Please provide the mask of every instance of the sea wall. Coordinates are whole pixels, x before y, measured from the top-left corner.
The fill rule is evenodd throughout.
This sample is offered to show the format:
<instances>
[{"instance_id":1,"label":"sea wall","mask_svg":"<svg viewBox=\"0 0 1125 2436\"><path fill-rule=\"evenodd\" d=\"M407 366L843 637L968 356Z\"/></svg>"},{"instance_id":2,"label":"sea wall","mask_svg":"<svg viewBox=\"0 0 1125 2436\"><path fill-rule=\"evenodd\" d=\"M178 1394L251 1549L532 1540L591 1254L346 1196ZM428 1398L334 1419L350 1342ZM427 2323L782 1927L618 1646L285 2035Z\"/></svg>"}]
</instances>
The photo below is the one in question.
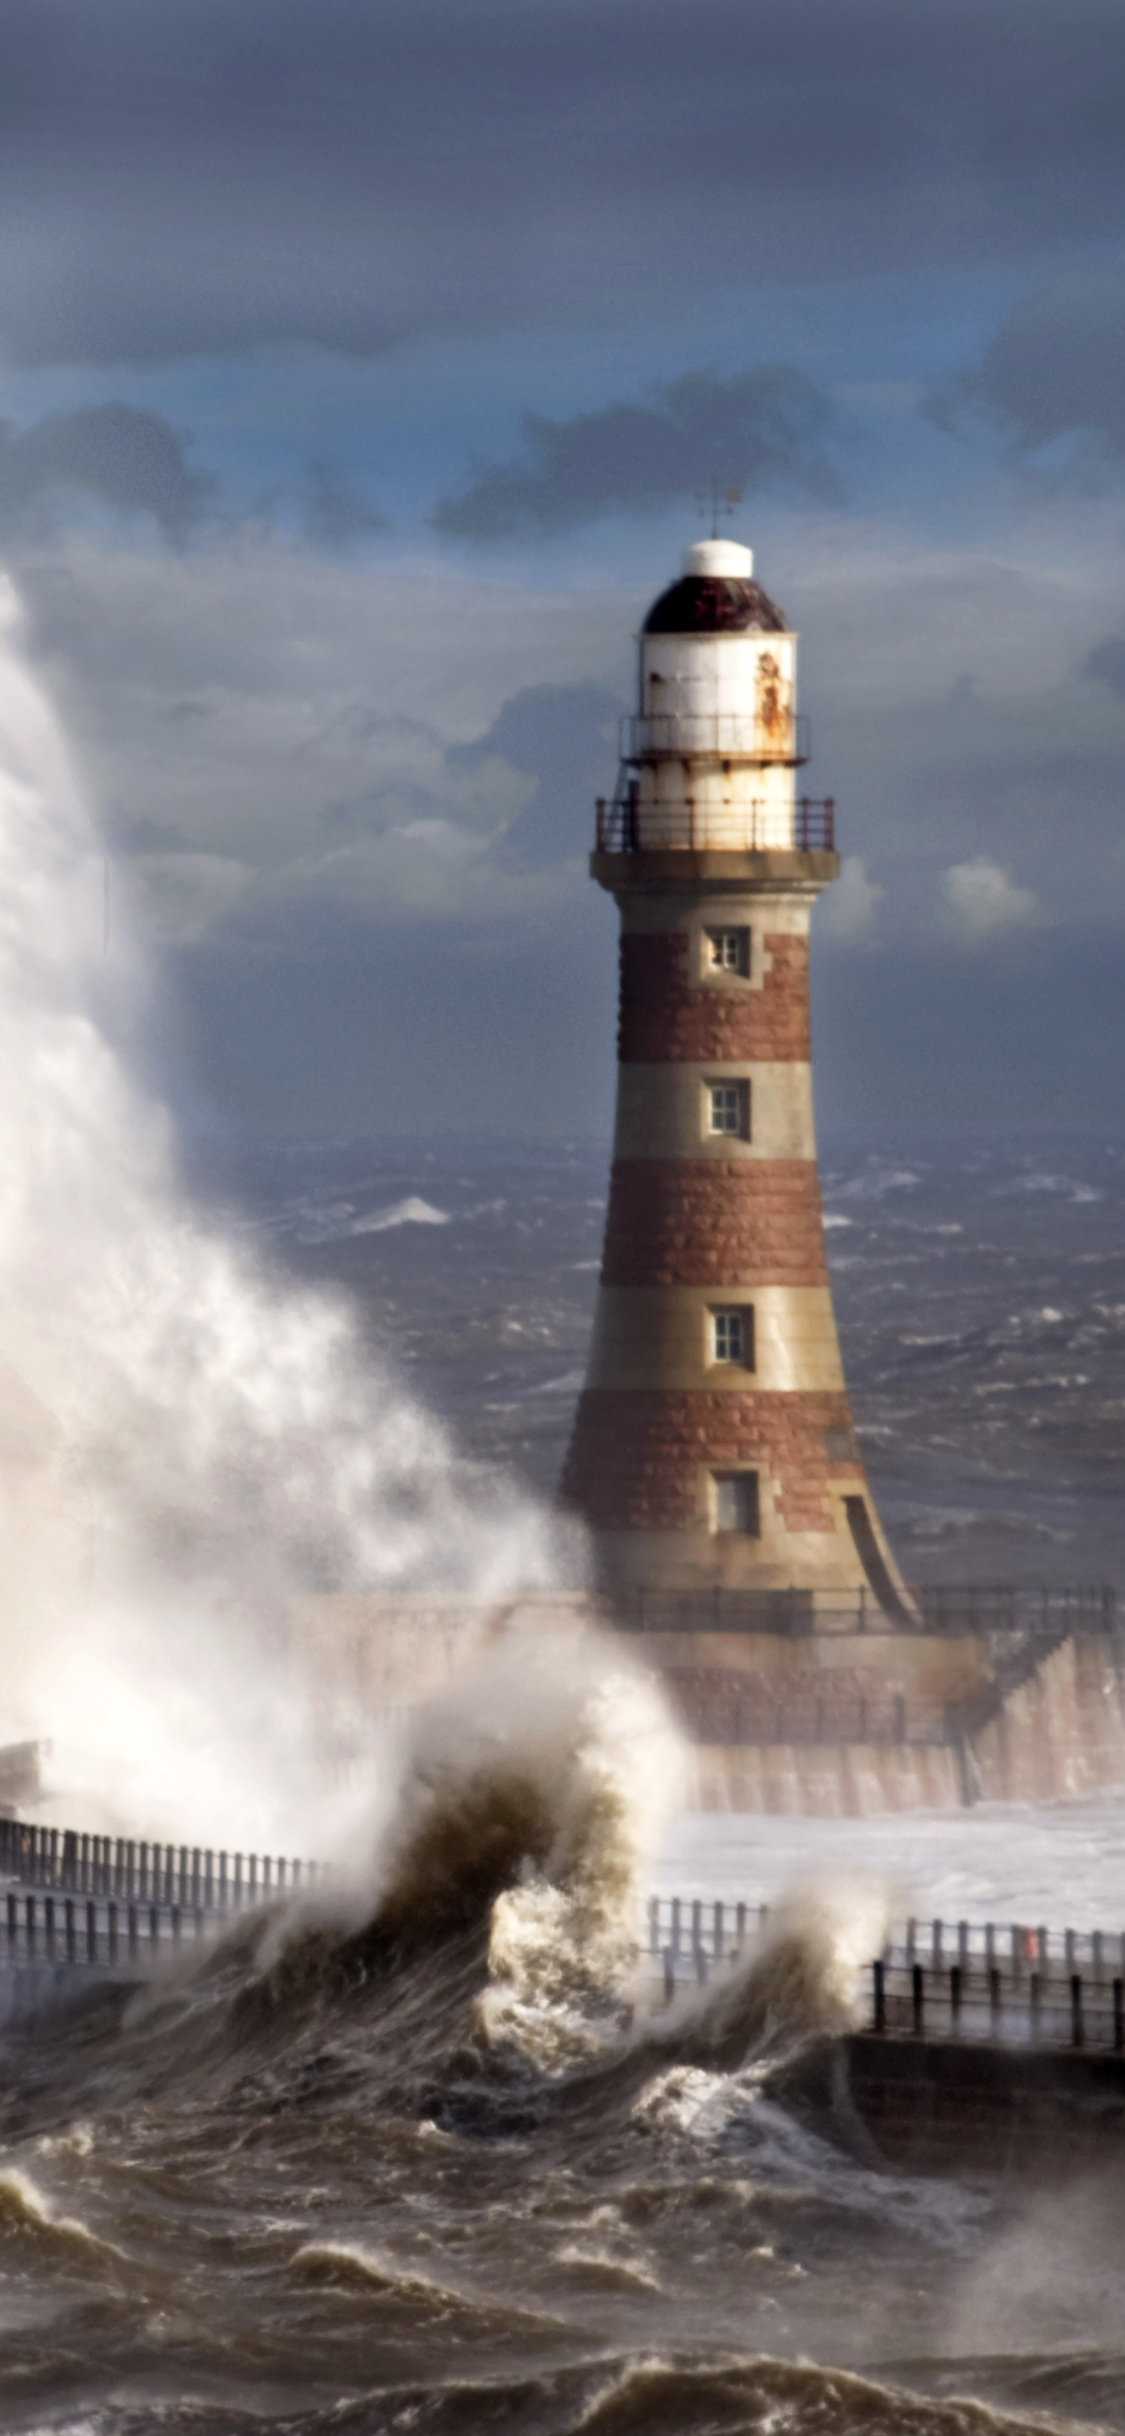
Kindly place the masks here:
<instances>
[{"instance_id":1,"label":"sea wall","mask_svg":"<svg viewBox=\"0 0 1125 2436\"><path fill-rule=\"evenodd\" d=\"M702 1810L839 1817L920 1810L952 1811L978 1800L1060 1801L1125 1786L1125 1651L1109 1633L1071 1634L1043 1655L999 1656L987 1635L882 1631L806 1633L628 1633L621 1646L662 1675L693 1748L694 1798ZM306 1600L290 1619L291 1650L297 1672L346 1768L364 1719L390 1716L446 1688L476 1652L512 1633L612 1631L612 1609L579 1593L471 1607L456 1599L335 1597Z\"/></svg>"},{"instance_id":2,"label":"sea wall","mask_svg":"<svg viewBox=\"0 0 1125 2436\"><path fill-rule=\"evenodd\" d=\"M698 1745L693 1751L694 1799L700 1810L831 1817L851 1817L917 1810L955 1811L964 1805L964 1790L958 1754L952 1746L891 1744L798 1745L772 1744L755 1746Z\"/></svg>"},{"instance_id":3,"label":"sea wall","mask_svg":"<svg viewBox=\"0 0 1125 2436\"><path fill-rule=\"evenodd\" d=\"M1041 1801L1074 1798L1125 1785L1125 1688L1122 1671L1125 1654L1109 1635L1078 1635L1066 1638L1002 1699L995 1716L971 1736L972 1792L981 1799Z\"/></svg>"}]
</instances>

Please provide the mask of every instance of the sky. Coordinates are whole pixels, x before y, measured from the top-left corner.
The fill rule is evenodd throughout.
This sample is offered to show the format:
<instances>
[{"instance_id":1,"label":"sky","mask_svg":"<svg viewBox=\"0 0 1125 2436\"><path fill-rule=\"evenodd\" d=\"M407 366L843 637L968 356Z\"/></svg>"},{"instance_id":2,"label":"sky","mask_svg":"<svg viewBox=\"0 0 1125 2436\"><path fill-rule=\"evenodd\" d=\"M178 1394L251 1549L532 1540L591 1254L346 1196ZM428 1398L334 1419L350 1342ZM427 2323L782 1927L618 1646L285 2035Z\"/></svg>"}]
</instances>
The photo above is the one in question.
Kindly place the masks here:
<instances>
[{"instance_id":1,"label":"sky","mask_svg":"<svg viewBox=\"0 0 1125 2436\"><path fill-rule=\"evenodd\" d=\"M530 1138L605 1134L612 1109L615 911L586 875L595 794L611 788L638 624L707 520L699 502L712 483L743 492L730 528L801 638L801 697L813 727L808 792L835 797L844 872L814 920L817 1110L828 1129L939 1134L965 1127L1102 1127L1119 1121L1125 980L1125 10L1111 0L413 0L0 0L0 548L26 606L29 649L63 716L107 844L111 922L147 941L160 985L155 1062L186 1124L259 1132L440 1131Z\"/></svg>"}]
</instances>

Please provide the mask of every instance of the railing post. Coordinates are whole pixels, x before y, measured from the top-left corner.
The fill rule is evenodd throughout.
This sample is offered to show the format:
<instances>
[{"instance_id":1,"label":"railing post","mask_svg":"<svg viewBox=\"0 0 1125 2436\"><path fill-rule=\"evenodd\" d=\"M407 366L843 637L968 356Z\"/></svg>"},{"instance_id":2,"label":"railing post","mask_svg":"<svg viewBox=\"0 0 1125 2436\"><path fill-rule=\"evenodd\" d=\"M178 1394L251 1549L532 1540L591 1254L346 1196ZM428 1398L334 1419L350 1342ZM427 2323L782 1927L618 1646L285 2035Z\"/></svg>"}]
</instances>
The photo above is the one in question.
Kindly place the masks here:
<instances>
[{"instance_id":1,"label":"railing post","mask_svg":"<svg viewBox=\"0 0 1125 2436\"><path fill-rule=\"evenodd\" d=\"M746 1906L744 1902L739 1902L736 1907L736 1946L740 1949L745 1942L746 1922Z\"/></svg>"},{"instance_id":2,"label":"railing post","mask_svg":"<svg viewBox=\"0 0 1125 2436\"><path fill-rule=\"evenodd\" d=\"M951 2030L954 2035L959 2035L961 2022L963 1979L962 1966L955 1964L950 1968L950 2008Z\"/></svg>"},{"instance_id":3,"label":"railing post","mask_svg":"<svg viewBox=\"0 0 1125 2436\"><path fill-rule=\"evenodd\" d=\"M1084 2044L1083 1998L1082 1977L1077 1973L1072 1973L1070 1980L1071 2020L1071 2045L1080 2049Z\"/></svg>"},{"instance_id":4,"label":"railing post","mask_svg":"<svg viewBox=\"0 0 1125 2436\"><path fill-rule=\"evenodd\" d=\"M680 1946L681 1909L679 1897L673 1897L671 1903L671 1949L674 1957L678 1957Z\"/></svg>"},{"instance_id":5,"label":"railing post","mask_svg":"<svg viewBox=\"0 0 1125 2436\"><path fill-rule=\"evenodd\" d=\"M64 1913L66 1956L68 1964L74 1964L76 1960L75 1906L73 1897L68 1896L65 1901Z\"/></svg>"},{"instance_id":6,"label":"railing post","mask_svg":"<svg viewBox=\"0 0 1125 2436\"><path fill-rule=\"evenodd\" d=\"M724 1907L721 1899L714 1902L713 1915L713 1948L715 1961L722 1962L724 1952Z\"/></svg>"},{"instance_id":7,"label":"railing post","mask_svg":"<svg viewBox=\"0 0 1125 2436\"><path fill-rule=\"evenodd\" d=\"M1002 1991L1001 1972L993 1965L988 1972L990 2020L990 2027L994 2036L999 2035L1001 2023Z\"/></svg>"},{"instance_id":8,"label":"railing post","mask_svg":"<svg viewBox=\"0 0 1125 2436\"><path fill-rule=\"evenodd\" d=\"M107 1904L107 1942L108 1958L111 1965L116 1963L118 1956L118 1906L116 1900L111 1899Z\"/></svg>"},{"instance_id":9,"label":"railing post","mask_svg":"<svg viewBox=\"0 0 1125 2436\"><path fill-rule=\"evenodd\" d=\"M36 1943L37 1899L33 1892L26 1896L25 1905L26 1934L28 1958L31 1959L34 1955Z\"/></svg>"},{"instance_id":10,"label":"railing post","mask_svg":"<svg viewBox=\"0 0 1125 2436\"><path fill-rule=\"evenodd\" d=\"M1030 2034L1033 2042L1037 2041L1041 2032L1041 2008L1042 1984L1039 1972L1032 1972L1030 1980Z\"/></svg>"},{"instance_id":11,"label":"railing post","mask_svg":"<svg viewBox=\"0 0 1125 2436\"><path fill-rule=\"evenodd\" d=\"M55 1951L55 1907L53 1895L47 1894L44 1898L45 1949L49 1959L53 1959Z\"/></svg>"},{"instance_id":12,"label":"railing post","mask_svg":"<svg viewBox=\"0 0 1125 2436\"><path fill-rule=\"evenodd\" d=\"M88 1898L86 1902L86 1958L88 1963L97 1964L97 1908L94 1898Z\"/></svg>"},{"instance_id":13,"label":"railing post","mask_svg":"<svg viewBox=\"0 0 1125 2436\"><path fill-rule=\"evenodd\" d=\"M665 2005L670 2005L674 2000L676 1979L675 1968L675 1957L671 1947L665 1947L663 1954L663 1980Z\"/></svg>"},{"instance_id":14,"label":"railing post","mask_svg":"<svg viewBox=\"0 0 1125 2436\"><path fill-rule=\"evenodd\" d=\"M1113 2039L1114 2049L1119 2052L1125 2049L1125 1981L1116 1977L1113 1982Z\"/></svg>"},{"instance_id":15,"label":"railing post","mask_svg":"<svg viewBox=\"0 0 1125 2436\"><path fill-rule=\"evenodd\" d=\"M916 2035L921 2036L924 2030L924 1974L922 1966L916 1963L912 1970L912 1995L913 2027Z\"/></svg>"},{"instance_id":16,"label":"railing post","mask_svg":"<svg viewBox=\"0 0 1125 2436\"><path fill-rule=\"evenodd\" d=\"M873 2029L876 2034L886 2034L885 1967L882 1959L876 1959L872 1964L873 1982Z\"/></svg>"}]
</instances>

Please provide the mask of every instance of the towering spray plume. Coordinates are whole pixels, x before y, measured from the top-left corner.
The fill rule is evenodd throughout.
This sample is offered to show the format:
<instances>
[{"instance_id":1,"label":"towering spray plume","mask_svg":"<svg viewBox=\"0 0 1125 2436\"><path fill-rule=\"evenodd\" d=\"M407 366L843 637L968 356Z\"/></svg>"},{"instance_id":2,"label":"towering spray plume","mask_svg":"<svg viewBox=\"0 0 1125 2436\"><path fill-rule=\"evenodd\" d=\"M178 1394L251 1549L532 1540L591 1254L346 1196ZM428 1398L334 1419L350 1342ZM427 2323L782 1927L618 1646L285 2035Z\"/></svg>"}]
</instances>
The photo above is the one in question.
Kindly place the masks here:
<instances>
[{"instance_id":1,"label":"towering spray plume","mask_svg":"<svg viewBox=\"0 0 1125 2436\"><path fill-rule=\"evenodd\" d=\"M293 1831L311 1782L303 1721L276 1664L292 1599L304 1590L430 1588L488 1602L551 1582L558 1558L549 1521L499 1477L481 1477L390 1374L359 1361L345 1304L268 1279L246 1252L194 1221L178 1190L170 1126L132 1078L116 1044L136 1022L146 983L137 949L118 936L107 967L103 933L103 857L55 718L22 652L19 603L6 581L0 594L0 1424L0 1737L52 1735L87 1788L111 1784L124 1799L131 1830L237 1838Z\"/></svg>"}]
</instances>

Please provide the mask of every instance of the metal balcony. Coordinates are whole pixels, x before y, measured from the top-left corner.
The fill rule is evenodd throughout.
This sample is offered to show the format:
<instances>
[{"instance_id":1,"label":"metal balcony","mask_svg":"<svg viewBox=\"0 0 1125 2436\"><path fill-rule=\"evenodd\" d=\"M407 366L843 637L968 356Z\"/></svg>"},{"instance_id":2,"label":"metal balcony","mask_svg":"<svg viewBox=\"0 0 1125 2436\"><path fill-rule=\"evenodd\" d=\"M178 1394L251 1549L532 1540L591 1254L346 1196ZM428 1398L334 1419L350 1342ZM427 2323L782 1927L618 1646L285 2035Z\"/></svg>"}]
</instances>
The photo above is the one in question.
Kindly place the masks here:
<instances>
[{"instance_id":1,"label":"metal balcony","mask_svg":"<svg viewBox=\"0 0 1125 2436\"><path fill-rule=\"evenodd\" d=\"M596 843L598 852L618 854L665 850L834 852L834 799L797 799L793 806L793 836L782 843L776 834L782 807L764 800L737 807L639 805L635 788L629 788L610 802L599 797L596 808Z\"/></svg>"}]
</instances>

